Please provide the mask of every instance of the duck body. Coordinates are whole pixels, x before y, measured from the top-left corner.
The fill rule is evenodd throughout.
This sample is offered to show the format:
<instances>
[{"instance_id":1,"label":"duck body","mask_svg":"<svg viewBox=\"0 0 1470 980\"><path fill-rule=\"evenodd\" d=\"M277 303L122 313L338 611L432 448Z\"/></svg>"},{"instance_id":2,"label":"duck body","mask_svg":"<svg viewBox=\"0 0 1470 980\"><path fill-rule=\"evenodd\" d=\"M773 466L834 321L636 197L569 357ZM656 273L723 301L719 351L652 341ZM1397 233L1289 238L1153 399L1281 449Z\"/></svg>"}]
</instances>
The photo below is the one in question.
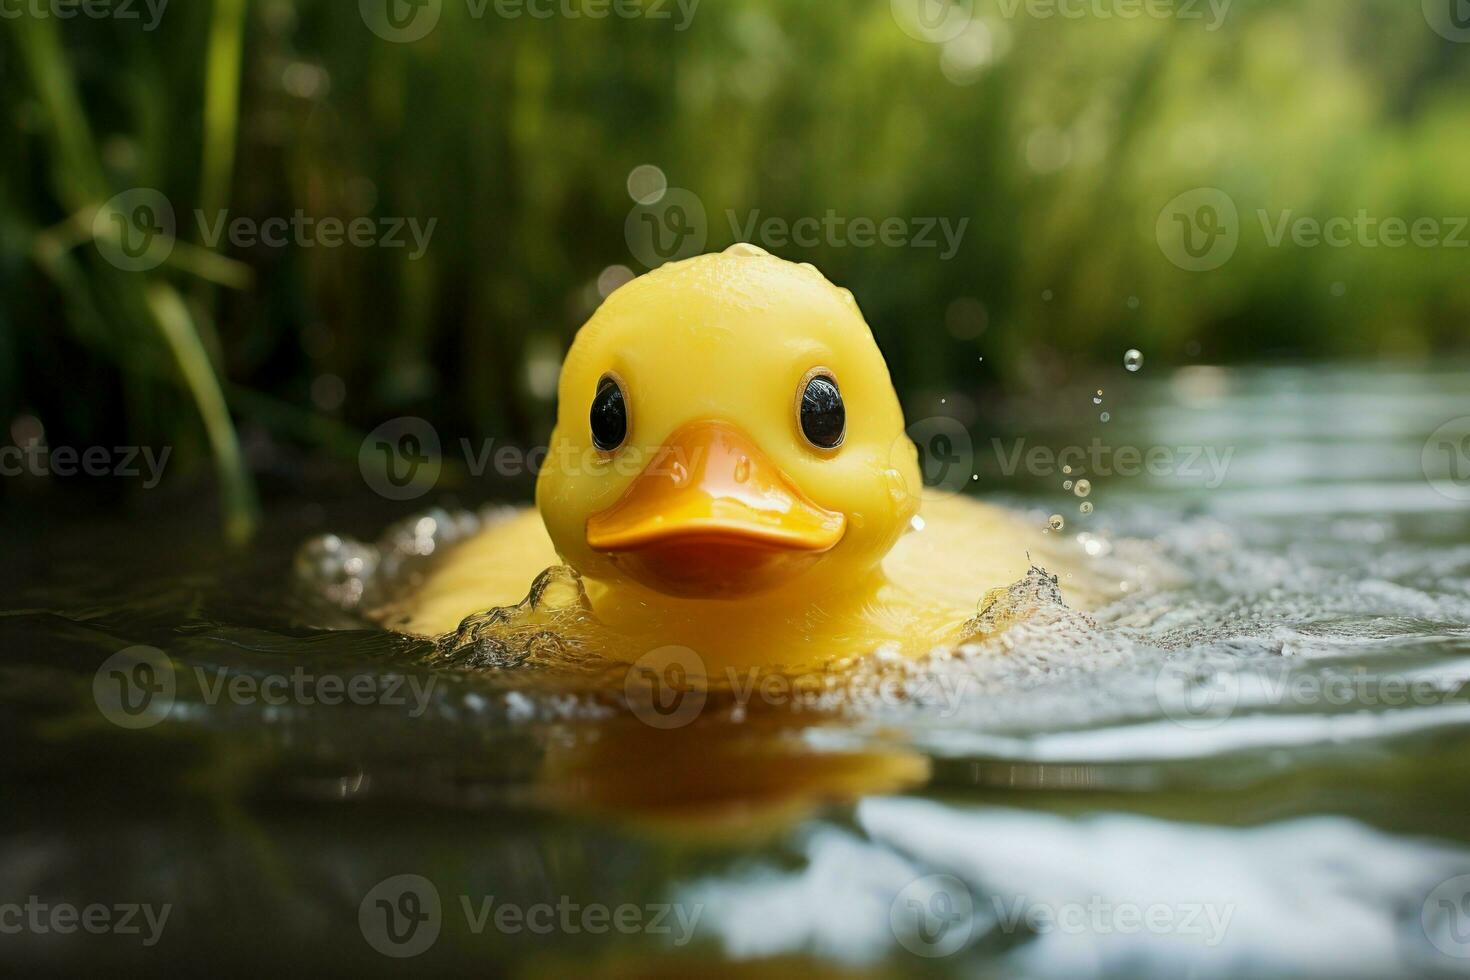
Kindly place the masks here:
<instances>
[{"instance_id":1,"label":"duck body","mask_svg":"<svg viewBox=\"0 0 1470 980\"><path fill-rule=\"evenodd\" d=\"M1027 554L1043 544L1041 533L1011 511L962 497L947 497L924 502L922 527L912 527L885 557L878 580L847 585L847 590L818 598L802 595L739 601L676 601L584 579L588 602L607 635L591 638L602 655L632 662L650 650L667 645L689 647L708 662L744 667L766 664L813 664L893 646L914 657L963 639L962 625L975 615L978 601L991 590L1022 579L1029 566ZM423 583L386 615L398 630L434 637L453 631L467 618L491 608L516 605L526 597L530 583L547 568L562 563L537 511L526 507L506 514L500 521L450 550Z\"/></svg>"},{"instance_id":2,"label":"duck body","mask_svg":"<svg viewBox=\"0 0 1470 980\"><path fill-rule=\"evenodd\" d=\"M711 665L810 665L893 646L915 655L958 640L981 595L1023 577L1042 534L1009 512L958 497L926 500L917 459L883 358L851 295L816 272L743 245L661 267L617 289L579 332L565 360L558 388L558 417L537 487L537 509L516 513L452 549L416 591L393 605L392 623L407 632L433 636L454 630L466 616L522 601L532 580L549 565L568 565L581 576L597 636L588 638L602 656L630 662L665 646L687 647Z\"/></svg>"}]
</instances>

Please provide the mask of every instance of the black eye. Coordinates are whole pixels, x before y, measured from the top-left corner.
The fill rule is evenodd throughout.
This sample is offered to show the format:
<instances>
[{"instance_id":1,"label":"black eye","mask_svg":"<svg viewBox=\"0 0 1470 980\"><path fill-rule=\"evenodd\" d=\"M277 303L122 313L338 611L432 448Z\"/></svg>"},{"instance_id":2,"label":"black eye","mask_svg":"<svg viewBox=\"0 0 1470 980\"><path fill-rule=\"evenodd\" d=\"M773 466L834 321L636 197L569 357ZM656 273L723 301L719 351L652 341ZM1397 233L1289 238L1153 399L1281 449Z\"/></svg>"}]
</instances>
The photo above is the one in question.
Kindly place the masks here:
<instances>
[{"instance_id":1,"label":"black eye","mask_svg":"<svg viewBox=\"0 0 1470 980\"><path fill-rule=\"evenodd\" d=\"M623 388L613 376L604 376L600 381L590 410L590 426L593 442L597 449L606 452L611 452L622 445L628 435L628 407Z\"/></svg>"},{"instance_id":2,"label":"black eye","mask_svg":"<svg viewBox=\"0 0 1470 980\"><path fill-rule=\"evenodd\" d=\"M828 450L838 448L844 440L846 418L844 404L835 379L828 374L817 374L808 379L801 394L799 406L799 421L804 436L815 447Z\"/></svg>"}]
</instances>

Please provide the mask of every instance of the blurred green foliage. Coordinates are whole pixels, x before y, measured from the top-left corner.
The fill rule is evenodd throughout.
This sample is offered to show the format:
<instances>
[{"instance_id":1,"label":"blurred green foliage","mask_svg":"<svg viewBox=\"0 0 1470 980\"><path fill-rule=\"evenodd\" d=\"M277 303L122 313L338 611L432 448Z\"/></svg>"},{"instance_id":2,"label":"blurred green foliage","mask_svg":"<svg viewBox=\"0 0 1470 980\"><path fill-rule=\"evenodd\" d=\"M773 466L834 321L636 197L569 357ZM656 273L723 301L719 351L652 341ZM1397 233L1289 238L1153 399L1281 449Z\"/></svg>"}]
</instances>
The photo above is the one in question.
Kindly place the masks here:
<instances>
[{"instance_id":1,"label":"blurred green foliage","mask_svg":"<svg viewBox=\"0 0 1470 980\"><path fill-rule=\"evenodd\" d=\"M357 1L173 0L151 32L138 19L28 16L4 20L0 95L10 147L0 186L0 414L37 416L54 444L167 443L198 465L214 460L242 534L252 505L236 433L354 455L359 433L394 415L423 414L449 433L533 441L549 426L556 359L599 299L597 281L610 266L642 271L625 238L630 170L651 163L705 205L709 250L725 247L751 216L969 219L958 250L840 243L771 248L854 289L906 395L998 385L1042 390L1071 368L1142 348L1152 364L1282 356L1414 357L1466 345L1470 308L1469 249L1271 246L1257 216L1447 218L1470 215L1470 186L1459 169L1470 156L1470 45L1448 41L1410 0L1233 0L1221 20L1200 0L1201 19L1038 16L1030 0L978 0L964 33L938 44L912 37L886 1L702 0L687 23L673 0L639 0L668 18L506 17L471 0L443 0L439 26L415 43L390 43L368 29ZM429 250L210 245L193 216L195 208L261 220L295 215L437 220ZM180 243L164 266L141 273L114 268L91 240L96 210L112 195L136 186L162 190L177 211ZM1219 188L1240 208L1241 238L1235 257L1214 272L1186 272L1164 256L1155 227L1168 201L1196 187ZM595 0L557 0L553 10L583 10Z\"/></svg>"}]
</instances>

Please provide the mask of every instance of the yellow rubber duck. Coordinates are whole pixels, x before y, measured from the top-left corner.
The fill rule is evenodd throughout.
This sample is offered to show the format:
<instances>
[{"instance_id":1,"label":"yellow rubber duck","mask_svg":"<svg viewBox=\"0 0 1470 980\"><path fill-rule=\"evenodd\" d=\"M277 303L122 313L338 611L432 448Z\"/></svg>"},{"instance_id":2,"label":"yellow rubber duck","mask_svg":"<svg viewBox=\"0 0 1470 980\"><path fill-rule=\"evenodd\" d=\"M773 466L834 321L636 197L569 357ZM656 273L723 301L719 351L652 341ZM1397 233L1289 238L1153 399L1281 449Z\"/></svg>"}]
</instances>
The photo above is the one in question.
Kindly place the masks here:
<instances>
[{"instance_id":1,"label":"yellow rubber duck","mask_svg":"<svg viewBox=\"0 0 1470 980\"><path fill-rule=\"evenodd\" d=\"M384 612L385 622L407 632L436 636L453 630L469 615L520 601L538 572L561 562L578 572L586 589L588 643L605 657L630 663L657 647L686 646L711 666L811 665L889 647L915 656L960 640L983 595L1027 575L1029 553L1043 544L1042 530L1014 514L957 497L925 500L918 462L885 361L850 291L834 286L810 265L796 265L744 244L657 268L621 287L607 299L576 336L560 375L558 417L536 490L537 513L523 511L451 550L422 585Z\"/></svg>"}]
</instances>

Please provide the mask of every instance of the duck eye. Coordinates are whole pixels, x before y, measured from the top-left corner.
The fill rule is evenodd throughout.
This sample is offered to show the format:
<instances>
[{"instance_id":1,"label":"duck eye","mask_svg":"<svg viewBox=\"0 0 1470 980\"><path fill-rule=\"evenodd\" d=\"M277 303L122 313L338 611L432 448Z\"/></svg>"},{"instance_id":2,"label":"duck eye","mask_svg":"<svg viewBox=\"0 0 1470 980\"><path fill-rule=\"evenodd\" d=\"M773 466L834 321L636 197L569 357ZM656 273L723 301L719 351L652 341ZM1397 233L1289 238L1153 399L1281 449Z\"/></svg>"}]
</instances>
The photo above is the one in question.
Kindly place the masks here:
<instances>
[{"instance_id":1,"label":"duck eye","mask_svg":"<svg viewBox=\"0 0 1470 980\"><path fill-rule=\"evenodd\" d=\"M836 449L844 441L846 418L844 403L835 378L826 373L817 373L807 378L801 393L798 408L800 427L805 438L815 447L826 450Z\"/></svg>"},{"instance_id":2,"label":"duck eye","mask_svg":"<svg viewBox=\"0 0 1470 980\"><path fill-rule=\"evenodd\" d=\"M622 445L628 434L628 408L624 390L617 380L610 375L605 375L600 379L592 404L590 414L590 427L593 443L598 450L611 453Z\"/></svg>"}]
</instances>

